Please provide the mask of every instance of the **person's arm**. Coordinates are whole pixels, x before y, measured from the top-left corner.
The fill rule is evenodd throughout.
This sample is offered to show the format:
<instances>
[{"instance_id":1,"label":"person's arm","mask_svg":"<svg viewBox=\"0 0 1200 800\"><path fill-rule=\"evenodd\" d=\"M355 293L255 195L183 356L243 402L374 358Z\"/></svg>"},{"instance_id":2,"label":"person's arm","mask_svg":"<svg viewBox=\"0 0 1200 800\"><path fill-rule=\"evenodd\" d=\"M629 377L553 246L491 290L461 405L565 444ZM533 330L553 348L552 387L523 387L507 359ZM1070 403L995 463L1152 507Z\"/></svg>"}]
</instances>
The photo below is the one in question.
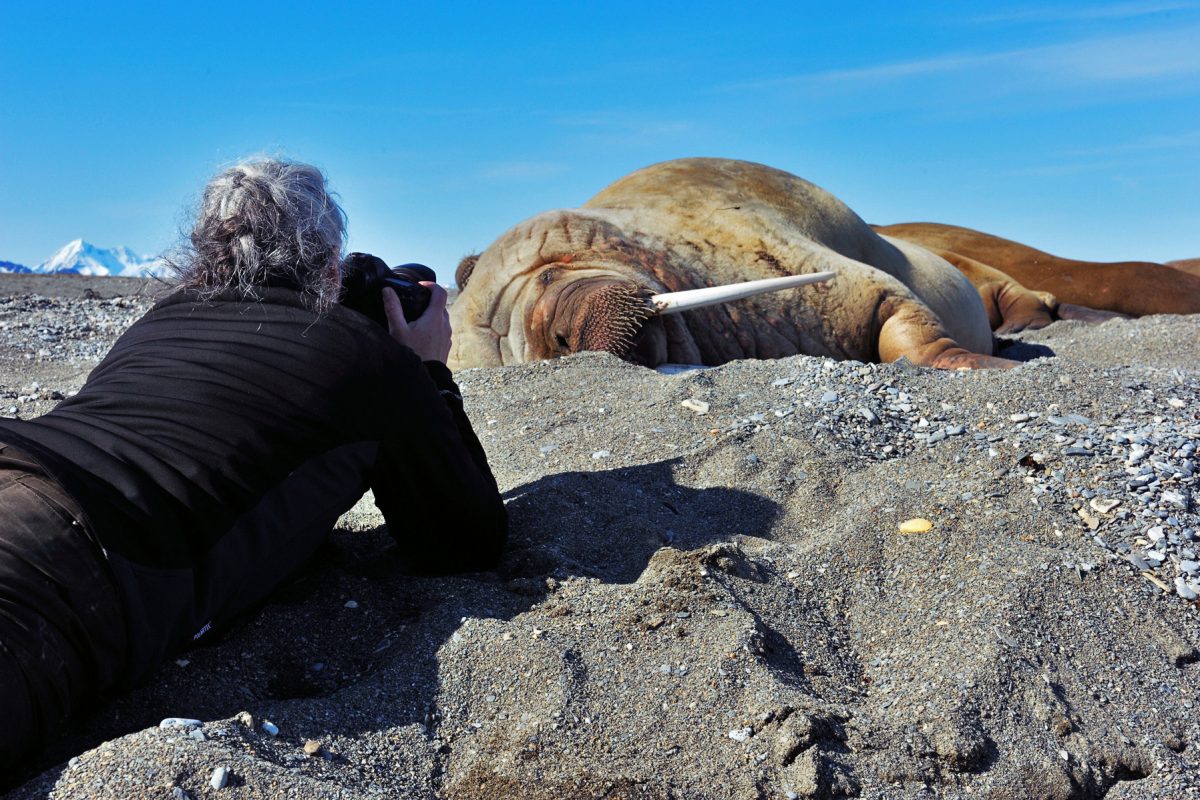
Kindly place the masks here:
<instances>
[{"instance_id":1,"label":"person's arm","mask_svg":"<svg viewBox=\"0 0 1200 800\"><path fill-rule=\"evenodd\" d=\"M484 452L463 409L461 396L444 361L449 349L450 328L445 313L445 291L436 286L427 312L411 324L405 323L400 306L392 291L384 291L384 304L393 338L413 350L424 365L413 364L404 386L397 425L383 441L372 478L372 491L391 533L403 547L414 571L437 574L488 569L498 561L507 535L507 515Z\"/></svg>"}]
</instances>

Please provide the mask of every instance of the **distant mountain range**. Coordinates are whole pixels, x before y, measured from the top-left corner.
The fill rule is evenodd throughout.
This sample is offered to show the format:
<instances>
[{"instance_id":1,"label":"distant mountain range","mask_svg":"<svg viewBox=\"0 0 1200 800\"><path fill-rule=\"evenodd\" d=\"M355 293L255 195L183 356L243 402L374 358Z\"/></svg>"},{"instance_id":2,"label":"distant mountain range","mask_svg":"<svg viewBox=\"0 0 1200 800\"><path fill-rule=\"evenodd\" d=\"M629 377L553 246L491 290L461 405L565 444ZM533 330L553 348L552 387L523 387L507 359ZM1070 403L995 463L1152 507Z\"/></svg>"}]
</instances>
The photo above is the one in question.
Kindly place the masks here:
<instances>
[{"instance_id":1,"label":"distant mountain range","mask_svg":"<svg viewBox=\"0 0 1200 800\"><path fill-rule=\"evenodd\" d=\"M100 248L81 239L76 239L61 248L51 258L32 268L8 261L0 261L0 272L49 274L70 273L92 276L154 277L168 275L168 268L161 258L142 256L123 246L112 248Z\"/></svg>"}]
</instances>

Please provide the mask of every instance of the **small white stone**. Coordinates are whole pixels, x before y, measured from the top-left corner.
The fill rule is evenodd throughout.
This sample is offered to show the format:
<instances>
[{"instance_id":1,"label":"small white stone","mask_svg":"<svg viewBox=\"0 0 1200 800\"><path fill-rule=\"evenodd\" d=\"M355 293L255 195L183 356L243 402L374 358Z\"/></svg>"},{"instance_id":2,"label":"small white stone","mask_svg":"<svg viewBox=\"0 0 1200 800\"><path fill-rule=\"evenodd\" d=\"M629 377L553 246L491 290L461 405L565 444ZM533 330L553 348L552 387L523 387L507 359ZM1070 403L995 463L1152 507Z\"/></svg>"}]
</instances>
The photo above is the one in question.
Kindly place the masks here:
<instances>
[{"instance_id":1,"label":"small white stone","mask_svg":"<svg viewBox=\"0 0 1200 800\"><path fill-rule=\"evenodd\" d=\"M268 720L263 720L261 727L263 731L272 736L278 735L280 729L275 724Z\"/></svg>"},{"instance_id":2,"label":"small white stone","mask_svg":"<svg viewBox=\"0 0 1200 800\"><path fill-rule=\"evenodd\" d=\"M219 790L224 788L228 781L229 772L227 767L219 766L214 769L209 782L211 787L215 790Z\"/></svg>"},{"instance_id":3,"label":"small white stone","mask_svg":"<svg viewBox=\"0 0 1200 800\"><path fill-rule=\"evenodd\" d=\"M731 730L728 734L729 738L738 742L745 742L753 735L753 729L749 727Z\"/></svg>"},{"instance_id":4,"label":"small white stone","mask_svg":"<svg viewBox=\"0 0 1200 800\"><path fill-rule=\"evenodd\" d=\"M344 608L351 609L355 609L359 606L356 600L351 599L344 604Z\"/></svg>"},{"instance_id":5,"label":"small white stone","mask_svg":"<svg viewBox=\"0 0 1200 800\"><path fill-rule=\"evenodd\" d=\"M599 450L593 452L590 457L594 460L598 460L610 457L612 452L605 450Z\"/></svg>"},{"instance_id":6,"label":"small white stone","mask_svg":"<svg viewBox=\"0 0 1200 800\"><path fill-rule=\"evenodd\" d=\"M704 415L708 413L710 407L708 403L703 401L689 398L681 402L682 406L694 412L699 415Z\"/></svg>"},{"instance_id":7,"label":"small white stone","mask_svg":"<svg viewBox=\"0 0 1200 800\"><path fill-rule=\"evenodd\" d=\"M159 725L159 729L176 728L195 728L199 727L203 724L201 720L186 718L164 718Z\"/></svg>"}]
</instances>

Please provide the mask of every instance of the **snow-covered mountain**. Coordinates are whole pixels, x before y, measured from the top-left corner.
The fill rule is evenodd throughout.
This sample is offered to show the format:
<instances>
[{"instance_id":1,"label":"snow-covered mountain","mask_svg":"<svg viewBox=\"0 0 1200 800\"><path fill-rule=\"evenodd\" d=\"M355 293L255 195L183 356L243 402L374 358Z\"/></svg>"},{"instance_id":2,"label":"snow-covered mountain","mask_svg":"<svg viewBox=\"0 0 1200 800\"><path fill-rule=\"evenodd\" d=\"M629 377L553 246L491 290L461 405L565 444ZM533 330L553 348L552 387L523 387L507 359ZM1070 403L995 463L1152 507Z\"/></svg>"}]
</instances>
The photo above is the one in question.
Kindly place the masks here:
<instances>
[{"instance_id":1,"label":"snow-covered mountain","mask_svg":"<svg viewBox=\"0 0 1200 800\"><path fill-rule=\"evenodd\" d=\"M36 273L74 273L93 276L149 277L167 275L167 267L161 259L139 255L124 246L106 249L97 247L81 239L76 239L63 247L49 259L30 270Z\"/></svg>"},{"instance_id":2,"label":"snow-covered mountain","mask_svg":"<svg viewBox=\"0 0 1200 800\"><path fill-rule=\"evenodd\" d=\"M31 271L29 267L18 263L0 260L0 273L27 273Z\"/></svg>"}]
</instances>

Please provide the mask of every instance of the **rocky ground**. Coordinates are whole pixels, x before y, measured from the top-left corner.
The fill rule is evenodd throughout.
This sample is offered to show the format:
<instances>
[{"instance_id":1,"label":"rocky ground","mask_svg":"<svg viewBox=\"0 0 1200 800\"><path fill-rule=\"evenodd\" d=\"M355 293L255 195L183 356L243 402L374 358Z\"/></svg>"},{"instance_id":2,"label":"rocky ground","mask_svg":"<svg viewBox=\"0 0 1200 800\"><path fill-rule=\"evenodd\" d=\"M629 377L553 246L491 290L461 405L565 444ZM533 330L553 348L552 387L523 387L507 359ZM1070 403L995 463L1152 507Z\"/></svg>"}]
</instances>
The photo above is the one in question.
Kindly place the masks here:
<instances>
[{"instance_id":1,"label":"rocky ground","mask_svg":"<svg viewBox=\"0 0 1200 800\"><path fill-rule=\"evenodd\" d=\"M142 687L81 718L38 762L7 778L11 798L523 797L528 798L1149 798L1200 797L1200 638L1196 450L1200 442L1200 319L1158 317L1088 326L1063 322L1008 342L1005 354L1029 362L1010 372L955 373L798 357L662 375L596 353L521 367L463 372L459 382L505 495L512 521L511 545L499 571L438 580L401 574L392 541L367 499L345 517L323 552L245 625L214 645L180 654ZM101 280L68 285L0 275L0 412L32 417L75 390L115 335L147 307L152 285Z\"/></svg>"}]
</instances>

